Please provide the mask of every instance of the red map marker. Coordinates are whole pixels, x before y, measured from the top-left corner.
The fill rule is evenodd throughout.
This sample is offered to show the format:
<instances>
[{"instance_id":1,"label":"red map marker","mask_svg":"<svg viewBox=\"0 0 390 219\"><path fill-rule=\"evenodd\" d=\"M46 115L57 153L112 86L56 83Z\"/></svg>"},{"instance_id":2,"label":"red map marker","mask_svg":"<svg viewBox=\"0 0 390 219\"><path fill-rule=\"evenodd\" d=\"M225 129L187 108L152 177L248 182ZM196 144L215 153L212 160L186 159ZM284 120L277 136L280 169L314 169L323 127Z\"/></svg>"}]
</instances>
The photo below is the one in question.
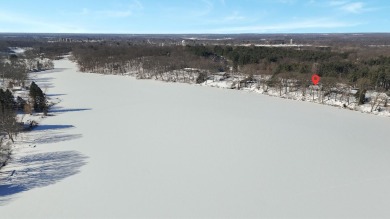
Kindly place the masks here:
<instances>
[{"instance_id":1,"label":"red map marker","mask_svg":"<svg viewBox=\"0 0 390 219\"><path fill-rule=\"evenodd\" d=\"M312 81L314 85L317 85L318 84L320 80L320 76L316 74L313 74L312 77Z\"/></svg>"}]
</instances>

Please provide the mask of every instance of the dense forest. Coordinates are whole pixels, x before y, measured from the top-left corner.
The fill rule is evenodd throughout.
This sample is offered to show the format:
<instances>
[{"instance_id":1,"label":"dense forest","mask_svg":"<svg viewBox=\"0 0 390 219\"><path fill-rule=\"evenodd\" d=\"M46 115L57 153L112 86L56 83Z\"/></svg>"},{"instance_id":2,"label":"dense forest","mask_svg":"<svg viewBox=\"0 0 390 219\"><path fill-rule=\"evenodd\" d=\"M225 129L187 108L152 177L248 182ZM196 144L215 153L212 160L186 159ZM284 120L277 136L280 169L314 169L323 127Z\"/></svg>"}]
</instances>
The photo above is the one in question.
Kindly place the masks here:
<instances>
[{"instance_id":1,"label":"dense forest","mask_svg":"<svg viewBox=\"0 0 390 219\"><path fill-rule=\"evenodd\" d=\"M248 47L233 47L229 46L225 47L218 46L210 47L203 47L193 47L189 49L199 56L207 57L217 55L225 57L232 61L233 67L237 72L239 68L242 73L257 75L262 74L268 74L274 76L283 74L284 77L294 77L299 78L299 73L306 77L307 74L318 73L321 77L338 79L337 80L354 86L358 86L358 81L364 81L365 85L371 89L388 91L390 87L390 56L386 56L372 57L364 59L357 57L357 52L353 51L345 52L338 52L315 50L301 50L286 48Z\"/></svg>"},{"instance_id":2,"label":"dense forest","mask_svg":"<svg viewBox=\"0 0 390 219\"><path fill-rule=\"evenodd\" d=\"M81 71L85 71L101 73L120 74L137 71L139 78L149 78L163 74L163 73L186 68L193 68L211 71L219 70L223 70L225 63L222 61L217 61L188 52L187 48L180 46L169 46L161 47L142 45L123 45L118 43L113 45L103 45L99 44L85 45L78 46L73 49L72 53L75 60L78 64Z\"/></svg>"},{"instance_id":3,"label":"dense forest","mask_svg":"<svg viewBox=\"0 0 390 219\"><path fill-rule=\"evenodd\" d=\"M390 56L377 56L361 57L358 51L354 50L339 52L335 52L329 49L275 48L265 47L223 46L219 45L213 46L168 46L164 47L150 46L140 46L116 44L93 44L74 47L72 51L74 58L77 62L81 71L86 71L102 73L122 74L131 71L137 71L141 76L143 72L148 72L150 78L156 75L166 72L188 68L202 69L209 74L220 72L226 72L230 74L257 75L268 75L272 78L293 78L299 80L310 79L312 73L317 73L326 81L341 82L353 87L383 91L388 91L390 87Z\"/></svg>"}]
</instances>

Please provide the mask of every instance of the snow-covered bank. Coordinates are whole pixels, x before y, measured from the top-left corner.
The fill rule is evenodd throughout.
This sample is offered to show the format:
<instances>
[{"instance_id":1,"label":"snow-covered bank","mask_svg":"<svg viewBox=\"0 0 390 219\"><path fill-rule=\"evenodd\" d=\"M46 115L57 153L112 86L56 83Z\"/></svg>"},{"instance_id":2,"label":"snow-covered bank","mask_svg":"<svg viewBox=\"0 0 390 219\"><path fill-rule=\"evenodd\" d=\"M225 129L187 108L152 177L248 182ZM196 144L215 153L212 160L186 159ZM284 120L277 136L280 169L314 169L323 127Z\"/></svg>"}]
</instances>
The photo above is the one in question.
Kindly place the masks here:
<instances>
[{"instance_id":1,"label":"snow-covered bank","mask_svg":"<svg viewBox=\"0 0 390 219\"><path fill-rule=\"evenodd\" d=\"M257 79L257 81L261 81L261 83L257 82L252 83L245 87L239 88L240 84L240 81L244 80L246 76L236 76L222 79L215 79L207 80L200 85L205 86L227 89L239 89L264 95L301 101L324 104L325 105L343 108L364 113L388 117L390 116L390 105L387 103L390 101L390 97L384 92L367 91L366 96L367 102L360 105L358 104L355 96L356 90L349 88L351 87L346 86L341 89L336 88L329 89L328 92L324 91L322 87L313 85L304 88L305 92L301 87L292 91L291 87L286 86L274 87L270 87L266 85L268 79Z\"/></svg>"},{"instance_id":2,"label":"snow-covered bank","mask_svg":"<svg viewBox=\"0 0 390 219\"><path fill-rule=\"evenodd\" d=\"M389 123L387 119L365 114L349 112L332 107L229 90L145 80L137 80L131 77L101 75L76 72L76 65L66 60L55 61L56 70L38 74L46 85L48 94L63 100L50 112L55 115L42 121L41 128L24 137L17 147L13 161L2 171L0 186L0 216L6 218L113 218L166 217L255 217L299 217L343 217L347 218L366 217L389 217L390 187L390 170Z\"/></svg>"}]
</instances>

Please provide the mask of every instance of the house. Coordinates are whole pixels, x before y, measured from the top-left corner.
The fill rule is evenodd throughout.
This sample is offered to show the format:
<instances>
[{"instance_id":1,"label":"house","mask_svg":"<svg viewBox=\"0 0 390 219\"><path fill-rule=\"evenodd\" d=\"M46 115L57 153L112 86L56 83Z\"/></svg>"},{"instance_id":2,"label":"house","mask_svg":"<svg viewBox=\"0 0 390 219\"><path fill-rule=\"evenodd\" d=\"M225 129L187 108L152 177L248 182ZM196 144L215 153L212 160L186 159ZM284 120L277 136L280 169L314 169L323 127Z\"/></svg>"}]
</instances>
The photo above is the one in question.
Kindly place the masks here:
<instances>
[{"instance_id":1,"label":"house","mask_svg":"<svg viewBox=\"0 0 390 219\"><path fill-rule=\"evenodd\" d=\"M222 81L230 77L229 76L226 72L217 72L219 73L215 73L210 76L209 79L215 81Z\"/></svg>"}]
</instances>

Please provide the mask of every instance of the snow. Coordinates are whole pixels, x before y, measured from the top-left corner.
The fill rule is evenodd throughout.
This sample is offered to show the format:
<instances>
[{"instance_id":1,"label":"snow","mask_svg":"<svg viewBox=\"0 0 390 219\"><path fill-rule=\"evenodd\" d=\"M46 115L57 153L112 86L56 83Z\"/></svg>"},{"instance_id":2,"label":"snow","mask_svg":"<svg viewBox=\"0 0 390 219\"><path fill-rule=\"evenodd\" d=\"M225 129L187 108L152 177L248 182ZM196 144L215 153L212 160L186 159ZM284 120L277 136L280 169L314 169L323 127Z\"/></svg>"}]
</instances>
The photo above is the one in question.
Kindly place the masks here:
<instances>
[{"instance_id":1,"label":"snow","mask_svg":"<svg viewBox=\"0 0 390 219\"><path fill-rule=\"evenodd\" d=\"M28 49L30 48L26 48L14 47L9 47L10 50L17 54L22 54L23 53Z\"/></svg>"},{"instance_id":2,"label":"snow","mask_svg":"<svg viewBox=\"0 0 390 219\"><path fill-rule=\"evenodd\" d=\"M336 218L362 218L390 217L390 186L390 152L388 131L390 127L388 118L350 111L323 105L271 97L254 93L175 83L166 83L150 80L137 80L132 77L83 73L77 72L75 64L67 60L55 61L56 69L36 74L38 84L45 86L50 97L62 99L49 114L34 131L20 135L14 150L13 160L1 171L0 192L0 218L131 218L150 217L267 218Z\"/></svg>"},{"instance_id":3,"label":"snow","mask_svg":"<svg viewBox=\"0 0 390 219\"><path fill-rule=\"evenodd\" d=\"M228 80L223 81L217 80L208 80L204 82L203 81L202 85L207 86L220 88L231 89L235 87L235 85L234 81Z\"/></svg>"},{"instance_id":4,"label":"snow","mask_svg":"<svg viewBox=\"0 0 390 219\"><path fill-rule=\"evenodd\" d=\"M286 88L270 87L266 86L265 81L270 78L258 78L261 83L256 83L256 82L246 85L248 86L239 88L240 81L247 77L243 75L236 75L232 77L224 78L216 74L209 77L205 82L201 83L202 86L230 89L239 89L245 91L282 98L316 103L343 108L345 109L352 110L386 117L390 117L390 107L385 105L385 101L386 99L390 100L386 93L380 93L372 91L367 91L366 97L369 101L362 105L358 105L356 98L352 95L357 93L357 89L351 89L349 94L353 94L348 97L345 96L345 93L341 94L342 90L338 90L338 88L332 88L333 93L323 96L324 91L320 92L320 87L316 85L308 87L304 96L302 93L302 89L298 89L294 91L290 91L290 87ZM373 103L376 107L372 108ZM373 101L376 101L375 105ZM341 88L342 84L339 85Z\"/></svg>"}]
</instances>

